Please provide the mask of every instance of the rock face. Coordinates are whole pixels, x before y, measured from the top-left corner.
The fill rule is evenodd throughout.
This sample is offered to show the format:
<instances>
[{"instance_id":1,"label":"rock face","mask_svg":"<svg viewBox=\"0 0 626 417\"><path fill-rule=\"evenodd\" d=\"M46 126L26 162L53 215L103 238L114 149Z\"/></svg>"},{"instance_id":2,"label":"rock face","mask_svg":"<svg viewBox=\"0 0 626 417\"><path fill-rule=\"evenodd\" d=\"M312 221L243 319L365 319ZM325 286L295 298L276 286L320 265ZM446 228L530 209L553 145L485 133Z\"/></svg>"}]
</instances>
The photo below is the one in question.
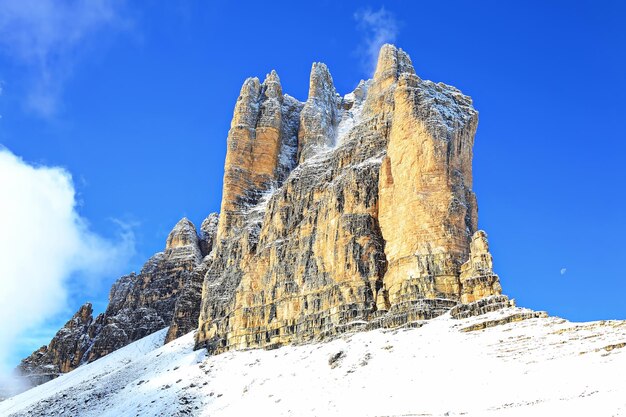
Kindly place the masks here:
<instances>
[{"instance_id":1,"label":"rock face","mask_svg":"<svg viewBox=\"0 0 626 417\"><path fill-rule=\"evenodd\" d=\"M313 63L311 72L308 98L300 114L300 127L298 132L299 162L303 162L322 148L333 145L336 139L335 130L337 126L338 104L340 100L336 92L331 75L326 65L322 63Z\"/></svg>"},{"instance_id":2,"label":"rock face","mask_svg":"<svg viewBox=\"0 0 626 417\"><path fill-rule=\"evenodd\" d=\"M178 222L167 238L165 250L156 254L146 262L139 274L134 273L122 277L114 283L110 291L109 304L105 312L92 319L92 304L86 303L57 334L48 345L41 348L23 361L19 367L20 373L30 379L33 384L43 383L84 363L93 361L134 341L170 325L166 342L196 328L199 312L202 282L208 266L204 257L213 246L218 220L217 214L212 214L205 220L199 236L192 222L185 218Z\"/></svg>"},{"instance_id":3,"label":"rock face","mask_svg":"<svg viewBox=\"0 0 626 417\"><path fill-rule=\"evenodd\" d=\"M312 64L308 99L303 103L283 93L278 74L273 70L262 83L258 78L246 79L237 100L228 136L220 216L212 214L201 225L199 234L189 220L183 218L168 236L165 250L154 255L138 273L121 277L112 287L107 311L92 321L90 307L83 307L51 343L23 361L22 372L31 375L55 375L99 358L154 331L169 326L165 343L195 329L195 344L217 354L231 349L266 348L333 337L346 331L419 325L450 310L453 318L463 318L511 306L494 272L485 233L477 230L477 201L472 189L472 152L478 117L470 98L452 86L419 79L406 52L387 44L381 50L374 78L360 82L354 91L342 97L336 91L329 69L322 63Z\"/></svg>"},{"instance_id":4,"label":"rock face","mask_svg":"<svg viewBox=\"0 0 626 417\"><path fill-rule=\"evenodd\" d=\"M63 327L55 335L48 346L43 346L27 358L23 359L18 369L21 374L26 376L32 385L38 385L55 378L60 374L70 371L83 362L84 355L90 344L89 329L93 321L91 303L85 303Z\"/></svg>"},{"instance_id":5,"label":"rock face","mask_svg":"<svg viewBox=\"0 0 626 417\"><path fill-rule=\"evenodd\" d=\"M493 258L489 251L486 232L482 231L478 231L473 236L470 245L470 253L468 261L461 266L460 281L462 287L461 296L461 303L469 303L494 295L501 294L502 290L498 277L493 271Z\"/></svg>"},{"instance_id":6,"label":"rock face","mask_svg":"<svg viewBox=\"0 0 626 417\"><path fill-rule=\"evenodd\" d=\"M286 344L322 339L354 328L354 323L367 323L366 328L402 326L437 316L458 305L501 293L498 278L493 274L484 233L473 235L477 230L477 204L472 188L472 149L478 118L471 99L453 87L422 80L416 75L407 53L387 44L381 50L374 78L360 83L355 91L343 97L337 95L329 69L323 64L313 63L307 101L279 114L281 122L300 113L297 134L297 164L286 177L272 175L277 145L278 117L273 111L273 134L258 135L268 88L253 78L245 82L234 113L226 159L222 214L230 219L220 224L216 245L204 284L197 343L213 352L256 347L270 348Z\"/></svg>"}]
</instances>

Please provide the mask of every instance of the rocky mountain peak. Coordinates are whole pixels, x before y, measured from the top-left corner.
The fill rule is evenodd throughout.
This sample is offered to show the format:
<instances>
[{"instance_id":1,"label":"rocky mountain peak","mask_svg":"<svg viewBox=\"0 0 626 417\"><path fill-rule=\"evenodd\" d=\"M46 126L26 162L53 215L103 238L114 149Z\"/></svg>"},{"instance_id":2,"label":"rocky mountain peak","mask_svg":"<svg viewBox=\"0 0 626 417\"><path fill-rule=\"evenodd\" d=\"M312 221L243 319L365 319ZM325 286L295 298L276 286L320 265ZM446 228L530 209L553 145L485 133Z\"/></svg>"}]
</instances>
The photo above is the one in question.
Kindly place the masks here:
<instances>
[{"instance_id":1,"label":"rocky mountain peak","mask_svg":"<svg viewBox=\"0 0 626 417\"><path fill-rule=\"evenodd\" d=\"M169 234L166 243L166 250L169 250L185 246L196 245L198 244L198 236L195 227L192 222L185 217L183 217L175 226Z\"/></svg>"},{"instance_id":2,"label":"rocky mountain peak","mask_svg":"<svg viewBox=\"0 0 626 417\"><path fill-rule=\"evenodd\" d=\"M93 311L92 304L89 302L84 303L74 315L71 320L66 323L65 327L72 328L77 327L81 325L86 325L90 324L93 319Z\"/></svg>"},{"instance_id":3,"label":"rocky mountain peak","mask_svg":"<svg viewBox=\"0 0 626 417\"><path fill-rule=\"evenodd\" d=\"M17 369L18 373L26 377L30 384L37 385L53 379L62 373L68 372L83 363L86 352L90 345L89 330L93 321L93 313L92 304L88 302L81 306L68 322L58 331L47 346L43 346L21 362Z\"/></svg>"},{"instance_id":4,"label":"rocky mountain peak","mask_svg":"<svg viewBox=\"0 0 626 417\"><path fill-rule=\"evenodd\" d=\"M309 89L309 94L308 96L310 100L314 99L318 99L326 102L335 98L336 96L336 91L334 85L333 79L326 64L320 62L316 62L312 64L310 76Z\"/></svg>"},{"instance_id":5,"label":"rocky mountain peak","mask_svg":"<svg viewBox=\"0 0 626 417\"><path fill-rule=\"evenodd\" d=\"M273 347L288 343L322 339L352 329L348 323L362 322L359 328L394 327L438 316L464 301L471 302L501 293L493 278L483 284L471 267L462 275L462 266L469 260L471 236L477 229L477 203L471 188L472 145L478 117L469 99L453 87L421 80L415 73L409 55L392 45L382 47L374 79L360 83L355 91L341 98L337 94L326 64L313 63L308 97L299 114L297 134L298 164L283 181L274 181L271 187L256 187L252 198L242 199L239 186L238 202L247 202L238 209L240 230L222 223L214 259L205 278L197 344L213 352L252 347ZM225 169L229 171L237 151L229 146ZM497 306L509 305L498 298ZM497 308L490 305L473 310ZM225 181L225 190L233 186ZM282 111L283 120L290 113Z\"/></svg>"},{"instance_id":6,"label":"rocky mountain peak","mask_svg":"<svg viewBox=\"0 0 626 417\"><path fill-rule=\"evenodd\" d=\"M212 250L214 245L218 227L219 221L219 213L211 213L202 223L200 229L200 243L201 251L204 256L208 255Z\"/></svg>"},{"instance_id":7,"label":"rocky mountain peak","mask_svg":"<svg viewBox=\"0 0 626 417\"><path fill-rule=\"evenodd\" d=\"M392 44L386 44L381 47L378 58L376 69L374 75L374 80L392 79L397 80L400 74L406 73L415 75L415 71L411 60L406 52Z\"/></svg>"},{"instance_id":8,"label":"rocky mountain peak","mask_svg":"<svg viewBox=\"0 0 626 417\"><path fill-rule=\"evenodd\" d=\"M139 274L124 275L112 286L108 310L91 321L90 307L79 310L76 327L63 330L72 334L57 358L39 350L25 361L38 364L29 371L54 364L57 374L101 357L152 332L169 326L166 343L197 328L195 344L217 354L232 349L271 348L290 343L327 339L349 331L415 325L454 309L460 317L509 306L508 298L502 295L484 232L478 231L477 204L472 188L473 147L478 118L471 99L452 86L420 79L415 73L409 55L392 45L382 46L374 79L361 81L353 92L338 96L328 67L320 62L312 64L308 98L304 104L283 92L277 72L271 70L262 83L256 77L245 79L236 103L228 136L220 214L212 213L202 223L199 234L188 218L181 219L168 236L165 249L148 260Z\"/></svg>"},{"instance_id":9,"label":"rocky mountain peak","mask_svg":"<svg viewBox=\"0 0 626 417\"><path fill-rule=\"evenodd\" d=\"M302 163L325 147L334 145L336 141L336 134L335 130L338 123L338 106L340 101L334 86L332 77L326 65L322 63L313 63L311 71L308 98L300 114L300 126L298 134L299 158L299 163Z\"/></svg>"},{"instance_id":10,"label":"rocky mountain peak","mask_svg":"<svg viewBox=\"0 0 626 417\"><path fill-rule=\"evenodd\" d=\"M251 77L245 80L241 88L239 97L235 106L234 115L231 124L231 129L236 128L253 128L256 124L258 113L257 113L261 91L261 85L259 79L256 77Z\"/></svg>"},{"instance_id":11,"label":"rocky mountain peak","mask_svg":"<svg viewBox=\"0 0 626 417\"><path fill-rule=\"evenodd\" d=\"M266 77L262 84L264 94L266 98L273 98L278 100L282 102L283 98L282 88L281 86L280 79L276 71L272 70Z\"/></svg>"}]
</instances>

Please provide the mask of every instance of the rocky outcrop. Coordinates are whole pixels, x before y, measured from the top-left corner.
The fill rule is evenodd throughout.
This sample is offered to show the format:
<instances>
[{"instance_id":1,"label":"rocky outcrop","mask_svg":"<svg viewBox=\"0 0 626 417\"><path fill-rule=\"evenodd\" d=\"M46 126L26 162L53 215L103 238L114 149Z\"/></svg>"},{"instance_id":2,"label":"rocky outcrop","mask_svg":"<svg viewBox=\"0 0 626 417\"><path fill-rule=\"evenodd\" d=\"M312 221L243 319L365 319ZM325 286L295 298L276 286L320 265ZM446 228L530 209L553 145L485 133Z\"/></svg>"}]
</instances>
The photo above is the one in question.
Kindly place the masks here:
<instances>
[{"instance_id":1,"label":"rocky outcrop","mask_svg":"<svg viewBox=\"0 0 626 417\"><path fill-rule=\"evenodd\" d=\"M219 221L219 217L217 213L212 213L203 221L199 238L199 247L204 256L203 260L195 265L192 270L187 281L182 287L175 302L173 314L165 340L165 344L197 328L200 311L203 281L210 264L210 259L209 255L214 248Z\"/></svg>"},{"instance_id":2,"label":"rocky outcrop","mask_svg":"<svg viewBox=\"0 0 626 417\"><path fill-rule=\"evenodd\" d=\"M464 319L470 317L479 316L491 312L500 310L509 307L515 307L515 300L510 299L504 295L493 295L468 303L459 303L450 310L451 317L455 319Z\"/></svg>"},{"instance_id":3,"label":"rocky outcrop","mask_svg":"<svg viewBox=\"0 0 626 417\"><path fill-rule=\"evenodd\" d=\"M461 303L469 303L494 295L498 295L502 293L502 289L499 281L499 277L493 272L493 258L489 251L486 232L482 231L478 231L473 236L470 245L470 252L469 259L461 266L460 281L462 287L461 298Z\"/></svg>"},{"instance_id":4,"label":"rocky outcrop","mask_svg":"<svg viewBox=\"0 0 626 417\"><path fill-rule=\"evenodd\" d=\"M193 285L200 271L196 271L202 260L202 255L198 236L194 226L188 219L182 218L168 235L165 251L156 254L146 263L139 274L133 274L120 278L113 286L110 293L109 304L104 314L96 319L93 343L87 354L87 361L93 361L129 343L168 326L174 317L175 306L179 295L185 287Z\"/></svg>"},{"instance_id":5,"label":"rocky outcrop","mask_svg":"<svg viewBox=\"0 0 626 417\"><path fill-rule=\"evenodd\" d=\"M93 320L92 314L93 312L91 303L85 303L74 315L56 334L47 346L43 346L21 362L18 368L19 374L26 376L31 385L38 385L55 378L62 373L68 372L78 366L84 360L84 355L90 344L89 329Z\"/></svg>"},{"instance_id":6,"label":"rocky outcrop","mask_svg":"<svg viewBox=\"0 0 626 417\"><path fill-rule=\"evenodd\" d=\"M205 278L197 343L213 352L254 347L267 348L325 338L359 326L366 328L402 326L441 315L460 303L499 293L497 280L461 277L461 266L469 260L471 237L477 229L477 204L472 188L472 149L478 118L469 98L453 87L422 80L416 75L407 53L391 45L382 47L374 79L361 82L352 94L337 96L328 67L317 62L312 67L308 97L299 114L297 165L283 182L275 179L272 187L261 188L262 193L255 201L246 187L234 187L225 177L222 209L228 209L231 201L246 203L237 207L238 223L221 224L212 263ZM252 94L249 79L236 106L233 127L242 114L258 114L258 93ZM225 171L231 170L234 160L243 160L241 171L247 173L250 163L239 156L239 146L230 145L235 137L231 128ZM251 149L274 149L274 137L246 136ZM257 81L252 90L263 91ZM462 294L474 294L471 299Z\"/></svg>"},{"instance_id":7,"label":"rocky outcrop","mask_svg":"<svg viewBox=\"0 0 626 417\"><path fill-rule=\"evenodd\" d=\"M302 163L315 154L322 148L334 145L336 140L337 117L339 112L337 107L339 99L334 86L332 77L326 65L322 63L313 63L310 77L309 96L300 113L300 127L298 132L299 162Z\"/></svg>"},{"instance_id":8,"label":"rocky outcrop","mask_svg":"<svg viewBox=\"0 0 626 417\"><path fill-rule=\"evenodd\" d=\"M41 348L22 361L19 371L36 385L71 370L83 363L94 361L130 343L165 327L171 326L166 340L170 340L197 327L203 278L207 268L206 254L213 247L218 220L217 214L212 214L204 222L199 236L192 222L185 218L179 221L168 236L164 251L156 254L147 261L138 275L134 273L121 277L112 286L106 311L93 320L91 303L85 304L57 334L48 345Z\"/></svg>"}]
</instances>

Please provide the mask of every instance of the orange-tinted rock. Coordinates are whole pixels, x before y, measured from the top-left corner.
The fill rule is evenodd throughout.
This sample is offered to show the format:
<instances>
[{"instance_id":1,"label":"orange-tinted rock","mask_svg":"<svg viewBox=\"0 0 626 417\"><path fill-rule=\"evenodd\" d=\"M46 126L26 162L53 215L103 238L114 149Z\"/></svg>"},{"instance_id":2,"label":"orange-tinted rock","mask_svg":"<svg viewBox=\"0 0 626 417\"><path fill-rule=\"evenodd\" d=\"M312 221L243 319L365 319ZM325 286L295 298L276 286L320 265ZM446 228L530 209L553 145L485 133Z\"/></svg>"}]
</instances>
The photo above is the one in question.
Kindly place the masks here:
<instances>
[{"instance_id":1,"label":"orange-tinted rock","mask_svg":"<svg viewBox=\"0 0 626 417\"><path fill-rule=\"evenodd\" d=\"M382 48L374 80L360 83L354 92L342 98L337 95L327 66L316 63L312 68L308 98L301 111L298 137L299 163L286 180L259 198L257 203L249 201L237 227L223 232L205 280L197 343L213 352L252 347L271 347L327 337L354 328L351 323L366 323L366 328L399 326L440 315L461 302L461 265L468 259L470 238L477 227L477 208L472 188L472 146L478 118L470 99L453 87L422 80L416 76L408 54L388 44ZM226 170L231 163L227 156Z\"/></svg>"},{"instance_id":2,"label":"orange-tinted rock","mask_svg":"<svg viewBox=\"0 0 626 417\"><path fill-rule=\"evenodd\" d=\"M476 201L472 190L472 150L478 115L471 105L471 100L452 87L421 80L412 72L396 72L397 63L405 62L404 67L412 70L408 57L401 51L397 51L398 59L389 58L391 46L382 49L379 65L391 65L390 69L377 69L376 74L385 77L380 81L374 78L374 86L378 83L388 84L397 75L393 99L394 107L387 151L380 170L379 193L380 197L379 220L385 244L385 254L389 264L384 280L390 303L394 304L422 297L459 299L459 266L467 259L469 239L477 226Z\"/></svg>"},{"instance_id":3,"label":"orange-tinted rock","mask_svg":"<svg viewBox=\"0 0 626 417\"><path fill-rule=\"evenodd\" d=\"M486 233L483 231L478 231L473 236L470 245L470 252L469 259L462 265L460 275L460 281L462 289L461 294L461 303L469 303L494 295L499 295L503 292L498 277L493 271L493 260L489 250Z\"/></svg>"}]
</instances>

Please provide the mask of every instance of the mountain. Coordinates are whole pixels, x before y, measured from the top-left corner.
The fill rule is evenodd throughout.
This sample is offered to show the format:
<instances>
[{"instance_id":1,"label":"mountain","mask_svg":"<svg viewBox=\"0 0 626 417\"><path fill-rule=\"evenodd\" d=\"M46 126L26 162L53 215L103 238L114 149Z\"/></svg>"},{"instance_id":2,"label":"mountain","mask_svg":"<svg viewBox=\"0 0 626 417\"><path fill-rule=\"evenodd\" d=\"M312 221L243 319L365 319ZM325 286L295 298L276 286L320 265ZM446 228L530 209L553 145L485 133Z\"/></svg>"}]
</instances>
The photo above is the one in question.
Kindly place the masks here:
<instances>
[{"instance_id":1,"label":"mountain","mask_svg":"<svg viewBox=\"0 0 626 417\"><path fill-rule=\"evenodd\" d=\"M257 78L246 79L237 100L228 136L220 213L209 215L198 231L188 219L181 219L168 236L165 249L148 260L139 274L124 275L112 287L107 310L93 320L91 304L85 304L49 343L22 361L18 371L36 385L71 371L68 375L12 400L16 408L44 414L50 405L81 414L110 412L116 402L140 407L139 413L198 413L194 407L226 415L237 405L212 406L225 400L201 400L231 383L259 384L262 373L252 379L234 359L237 376L225 374L213 378L208 370L196 371L193 360L225 369L231 358L253 357L263 362L258 368L272 376L277 365L272 352L234 353L251 349L277 349L305 375L334 347L355 341L330 361L333 370L353 361L365 364L344 369L358 387L354 401L379 398L385 403L370 406L380 414L409 413L422 408L389 405L389 388L377 389L385 378L390 385L417 384L425 398L436 398L434 387L458 399L461 381L477 396L475 384L494 390L507 377L498 367L504 357L517 364L526 357L521 345L546 356L537 362L546 364L561 357L552 339L572 352L579 327L543 313L519 308L502 291L484 231L478 229L477 201L472 189L472 156L478 116L471 99L454 87L418 78L408 55L391 44L382 47L373 79L361 81L353 92L339 96L326 64L312 64L307 101L301 102L283 92L278 74L272 70L262 82ZM597 341L581 341L580 352L613 352L607 361L621 361L623 323L589 324ZM318 398L335 398L311 385L308 376L274 375L310 390L309 400L321 407ZM431 388L404 373L405 368L438 382ZM505 409L505 403L475 400L479 410ZM178 405L171 409L148 405L148 399L174 401L173 391ZM386 355L383 338L406 353L398 357ZM281 401L300 410L293 398L271 394ZM335 385L337 378L326 374L315 381ZM289 389L282 382L264 381L275 390ZM103 381L77 380L94 371ZM376 356L379 381L367 363ZM523 401L542 401L541 397L526 391ZM350 375L358 370L367 374L361 382ZM245 394L247 389L222 394L227 398ZM66 397L56 397L60 388L67 388ZM576 364L569 352L563 363ZM427 364L413 355L434 358ZM177 371L178 361L191 376ZM434 371L438 366L446 370L439 376ZM145 396L126 398L128 392ZM523 370L516 364L516 378ZM482 348L486 356L474 356ZM394 372L404 377L394 381ZM325 341L327 345L305 345Z\"/></svg>"},{"instance_id":2,"label":"mountain","mask_svg":"<svg viewBox=\"0 0 626 417\"><path fill-rule=\"evenodd\" d=\"M220 221L205 280L196 345L217 354L231 349L266 348L327 338L357 327L395 327L442 314L462 301L466 303L502 293L497 275L493 274L485 234L477 231L477 203L472 189L472 150L478 117L469 98L453 87L419 79L406 52L387 44L381 49L374 78L360 83L354 91L342 97L337 94L328 68L322 63L312 64L308 100L302 104L283 94L276 72L269 73L262 83L255 77L245 81L236 105L228 137ZM470 259L470 243L474 237L476 250L461 279L462 265Z\"/></svg>"},{"instance_id":3,"label":"mountain","mask_svg":"<svg viewBox=\"0 0 626 417\"><path fill-rule=\"evenodd\" d=\"M168 326L170 330L164 340L168 341L196 329L199 312L202 280L207 269L202 257L212 248L218 216L212 213L203 223L199 236L192 222L185 218L179 221L167 238L165 250L154 255L145 264L139 274L132 273L117 280L112 286L106 311L93 319L91 303L86 303L56 334L48 346L43 346L21 362L18 368L19 374L27 378L32 386L44 383L85 363L89 363L133 342Z\"/></svg>"}]
</instances>

